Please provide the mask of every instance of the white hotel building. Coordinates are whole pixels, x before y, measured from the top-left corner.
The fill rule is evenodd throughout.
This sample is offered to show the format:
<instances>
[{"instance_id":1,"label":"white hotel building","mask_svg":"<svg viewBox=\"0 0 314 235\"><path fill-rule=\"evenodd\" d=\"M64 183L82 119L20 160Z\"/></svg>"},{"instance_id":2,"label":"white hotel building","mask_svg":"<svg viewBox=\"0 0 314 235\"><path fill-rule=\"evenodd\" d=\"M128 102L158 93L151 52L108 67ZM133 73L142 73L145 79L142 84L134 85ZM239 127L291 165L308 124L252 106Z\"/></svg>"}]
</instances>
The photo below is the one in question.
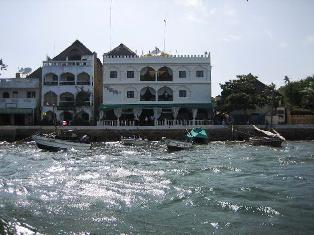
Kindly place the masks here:
<instances>
[{"instance_id":1,"label":"white hotel building","mask_svg":"<svg viewBox=\"0 0 314 235\"><path fill-rule=\"evenodd\" d=\"M136 128L141 128L141 126L185 126L189 125L194 126L211 124L212 118L211 89L211 69L210 54L196 56L192 55L186 56L177 56L160 53L141 56L137 55L121 43L118 47L103 55L103 103L100 107L101 111L98 125L107 126L113 128L117 128L117 126L136 126Z\"/></svg>"}]
</instances>

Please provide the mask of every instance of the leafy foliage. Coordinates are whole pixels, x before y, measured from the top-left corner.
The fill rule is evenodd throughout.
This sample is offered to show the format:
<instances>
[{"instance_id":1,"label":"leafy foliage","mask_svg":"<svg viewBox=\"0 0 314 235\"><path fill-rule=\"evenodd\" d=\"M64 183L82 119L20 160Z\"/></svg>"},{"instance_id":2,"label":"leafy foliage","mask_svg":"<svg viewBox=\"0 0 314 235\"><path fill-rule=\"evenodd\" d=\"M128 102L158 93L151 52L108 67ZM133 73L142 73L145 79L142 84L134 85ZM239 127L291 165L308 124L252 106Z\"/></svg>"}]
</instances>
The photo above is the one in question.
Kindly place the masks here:
<instances>
[{"instance_id":1,"label":"leafy foliage","mask_svg":"<svg viewBox=\"0 0 314 235\"><path fill-rule=\"evenodd\" d=\"M224 84L220 84L222 91L221 96L221 100L218 104L218 109L221 111L225 111L230 112L236 110L242 110L255 109L258 107L262 107L268 104L273 104L276 106L281 98L280 94L274 90L276 88L273 84L268 86L264 84L257 79L258 77L253 75L250 73L247 75L237 75L237 80L230 80Z\"/></svg>"},{"instance_id":2,"label":"leafy foliage","mask_svg":"<svg viewBox=\"0 0 314 235\"><path fill-rule=\"evenodd\" d=\"M285 83L287 84L279 89L279 90L284 96L286 104L290 105L294 108L300 108L314 110L314 75L310 76L305 79L302 79L298 81L292 81L292 83L286 75L285 80L285 82L287 77L289 81Z\"/></svg>"}]
</instances>

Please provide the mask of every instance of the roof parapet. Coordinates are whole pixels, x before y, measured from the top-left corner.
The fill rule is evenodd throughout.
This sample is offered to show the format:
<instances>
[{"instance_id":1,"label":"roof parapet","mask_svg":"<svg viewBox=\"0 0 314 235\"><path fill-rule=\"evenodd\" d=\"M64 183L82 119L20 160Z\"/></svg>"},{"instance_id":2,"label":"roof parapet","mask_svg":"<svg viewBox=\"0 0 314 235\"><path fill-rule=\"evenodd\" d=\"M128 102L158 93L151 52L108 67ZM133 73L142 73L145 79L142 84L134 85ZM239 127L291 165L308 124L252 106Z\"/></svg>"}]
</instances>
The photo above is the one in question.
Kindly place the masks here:
<instances>
[{"instance_id":1,"label":"roof parapet","mask_svg":"<svg viewBox=\"0 0 314 235\"><path fill-rule=\"evenodd\" d=\"M113 56L104 54L104 58L210 58L210 52L209 52L202 55L169 55L151 56L143 55L139 56L135 55L117 55L119 56L111 55Z\"/></svg>"}]
</instances>

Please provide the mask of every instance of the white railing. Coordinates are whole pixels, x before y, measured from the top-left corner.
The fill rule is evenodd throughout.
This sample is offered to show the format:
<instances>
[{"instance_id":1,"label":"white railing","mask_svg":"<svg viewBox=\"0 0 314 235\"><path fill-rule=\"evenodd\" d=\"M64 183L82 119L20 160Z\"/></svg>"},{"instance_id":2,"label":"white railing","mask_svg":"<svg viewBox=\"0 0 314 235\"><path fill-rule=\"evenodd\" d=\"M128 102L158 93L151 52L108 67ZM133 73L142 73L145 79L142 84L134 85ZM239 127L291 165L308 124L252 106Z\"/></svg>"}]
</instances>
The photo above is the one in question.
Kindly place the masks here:
<instances>
[{"instance_id":1,"label":"white railing","mask_svg":"<svg viewBox=\"0 0 314 235\"><path fill-rule=\"evenodd\" d=\"M213 125L213 121L211 120L163 120L161 121L157 120L145 123L140 123L137 121L132 121L120 120L122 121L114 120L101 120L97 122L97 126L102 126L107 127L111 129L123 129L121 128L134 129L149 128L156 129L169 128L186 127L205 126L209 125Z\"/></svg>"},{"instance_id":2,"label":"white railing","mask_svg":"<svg viewBox=\"0 0 314 235\"><path fill-rule=\"evenodd\" d=\"M32 108L32 109L36 108L36 99L34 98L0 98L0 108Z\"/></svg>"},{"instance_id":3,"label":"white railing","mask_svg":"<svg viewBox=\"0 0 314 235\"><path fill-rule=\"evenodd\" d=\"M75 60L77 61L45 61L43 62L43 66L83 66L85 67L90 66L92 65L91 61L79 60Z\"/></svg>"}]
</instances>

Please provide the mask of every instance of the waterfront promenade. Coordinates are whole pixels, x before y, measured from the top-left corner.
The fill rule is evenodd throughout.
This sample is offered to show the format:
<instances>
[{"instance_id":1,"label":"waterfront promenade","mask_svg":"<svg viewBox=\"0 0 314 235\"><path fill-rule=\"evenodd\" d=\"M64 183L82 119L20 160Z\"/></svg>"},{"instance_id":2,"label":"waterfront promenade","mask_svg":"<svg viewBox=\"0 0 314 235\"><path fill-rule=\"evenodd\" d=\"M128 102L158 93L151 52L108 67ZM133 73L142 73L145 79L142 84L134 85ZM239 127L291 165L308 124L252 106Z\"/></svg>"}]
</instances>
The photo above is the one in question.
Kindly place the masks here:
<instances>
[{"instance_id":1,"label":"waterfront promenade","mask_svg":"<svg viewBox=\"0 0 314 235\"><path fill-rule=\"evenodd\" d=\"M126 136L139 135L150 140L159 140L163 137L178 139L184 138L187 129L191 129L192 126L170 126L119 126L118 128L115 126L68 126L58 127L58 128L67 130L71 129L83 133L85 133L91 136L93 141L115 141L119 140L121 136ZM217 141L236 140L244 138L246 134L253 133L253 127L250 125L240 125L234 126L234 133L230 126L220 125L203 125L202 127L206 129L211 141ZM33 134L40 132L48 133L54 131L55 127L53 126L0 126L0 140L5 141L14 141L24 139L29 137ZM298 125L275 125L274 128L288 140L314 140L314 125L304 125L300 124ZM259 126L260 128L264 128L266 126ZM198 127L197 125L192 127Z\"/></svg>"}]
</instances>

